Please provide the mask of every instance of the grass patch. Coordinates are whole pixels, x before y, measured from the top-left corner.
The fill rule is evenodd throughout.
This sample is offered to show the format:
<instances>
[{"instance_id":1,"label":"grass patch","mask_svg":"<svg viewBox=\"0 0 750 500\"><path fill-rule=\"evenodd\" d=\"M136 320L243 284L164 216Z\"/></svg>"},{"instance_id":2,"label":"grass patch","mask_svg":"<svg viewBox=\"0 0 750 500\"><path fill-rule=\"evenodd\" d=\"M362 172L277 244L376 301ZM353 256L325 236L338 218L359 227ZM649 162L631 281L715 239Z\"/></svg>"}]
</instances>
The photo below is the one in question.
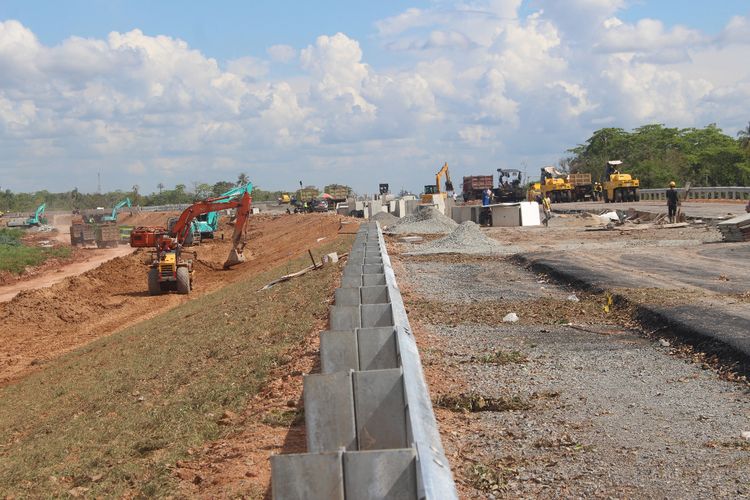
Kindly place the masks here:
<instances>
[{"instance_id":1,"label":"grass patch","mask_svg":"<svg viewBox=\"0 0 750 500\"><path fill-rule=\"evenodd\" d=\"M289 409L287 410L275 409L264 414L261 420L264 424L276 427L283 427L288 428L300 424L304 422L304 410L300 409Z\"/></svg>"},{"instance_id":2,"label":"grass patch","mask_svg":"<svg viewBox=\"0 0 750 500\"><path fill-rule=\"evenodd\" d=\"M57 247L51 248L31 247L22 244L21 239L23 231L18 229L2 228L0 231L0 271L8 271L15 274L21 274L28 267L34 267L39 265L48 259L53 257L58 258L68 258L71 254L71 248L67 247Z\"/></svg>"},{"instance_id":3,"label":"grass patch","mask_svg":"<svg viewBox=\"0 0 750 500\"><path fill-rule=\"evenodd\" d=\"M518 351L511 351L497 350L496 352L483 355L477 358L477 361L481 363L502 365L513 364L521 364L527 362L528 358L522 353Z\"/></svg>"},{"instance_id":4,"label":"grass patch","mask_svg":"<svg viewBox=\"0 0 750 500\"><path fill-rule=\"evenodd\" d=\"M50 362L45 369L0 390L0 497L58 497L67 495L75 488L86 488L87 497L142 497L167 496L174 492L177 480L172 472L175 461L189 459L188 451L232 431L232 426L222 425L221 418L225 411L239 412L264 385L271 370L321 321L327 319L329 302L340 268L333 265L258 293L261 286L285 273L285 269L306 267L307 256L188 302L157 317L97 341ZM321 248L321 252L344 251L351 246L351 236Z\"/></svg>"},{"instance_id":5,"label":"grass patch","mask_svg":"<svg viewBox=\"0 0 750 500\"><path fill-rule=\"evenodd\" d=\"M437 397L433 402L435 406L457 412L479 412L486 411L497 412L529 409L531 406L525 399L519 396L513 396L509 398L499 398L487 397L472 393L464 393L456 395L444 394Z\"/></svg>"}]
</instances>

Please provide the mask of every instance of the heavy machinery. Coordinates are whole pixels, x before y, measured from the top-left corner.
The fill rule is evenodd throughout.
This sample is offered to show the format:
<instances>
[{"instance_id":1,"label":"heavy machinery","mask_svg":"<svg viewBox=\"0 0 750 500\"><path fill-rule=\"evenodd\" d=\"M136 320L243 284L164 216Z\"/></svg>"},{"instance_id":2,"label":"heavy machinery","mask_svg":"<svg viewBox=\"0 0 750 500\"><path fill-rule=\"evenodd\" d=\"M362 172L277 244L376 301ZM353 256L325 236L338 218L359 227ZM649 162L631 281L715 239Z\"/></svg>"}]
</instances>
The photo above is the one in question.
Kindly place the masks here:
<instances>
[{"instance_id":1,"label":"heavy machinery","mask_svg":"<svg viewBox=\"0 0 750 500\"><path fill-rule=\"evenodd\" d=\"M541 197L542 191L540 182L536 182L529 185L527 192L527 201L536 201Z\"/></svg>"},{"instance_id":2,"label":"heavy machinery","mask_svg":"<svg viewBox=\"0 0 750 500\"><path fill-rule=\"evenodd\" d=\"M570 173L567 178L573 189L573 201L596 201L601 193L601 184L592 182L592 177L590 173Z\"/></svg>"},{"instance_id":3,"label":"heavy machinery","mask_svg":"<svg viewBox=\"0 0 750 500\"><path fill-rule=\"evenodd\" d=\"M492 175L484 175L480 176L464 176L462 186L462 196L465 202L478 199L481 200L484 192L488 189L492 190L494 182Z\"/></svg>"},{"instance_id":4,"label":"heavy machinery","mask_svg":"<svg viewBox=\"0 0 750 500\"><path fill-rule=\"evenodd\" d=\"M245 244L244 237L244 228L250 213L251 199L249 192L244 191L241 196L233 195L228 199L220 197L199 201L185 209L171 228L157 227L136 227L131 233L131 247L154 247L154 254L148 270L148 291L151 296L173 290L181 294L188 294L192 288L194 274L193 259L197 258L196 253L183 250L184 243L190 233L191 222L199 215L227 208L236 208L236 216L232 242L232 248L224 265L225 269L245 261L243 253ZM187 258L184 254L192 254L193 258Z\"/></svg>"},{"instance_id":5,"label":"heavy machinery","mask_svg":"<svg viewBox=\"0 0 750 500\"><path fill-rule=\"evenodd\" d=\"M46 203L43 203L36 209L35 214L25 219L20 219L18 218L10 220L7 224L8 227L24 227L39 226L47 223L46 217L44 217L46 205Z\"/></svg>"},{"instance_id":6,"label":"heavy machinery","mask_svg":"<svg viewBox=\"0 0 750 500\"><path fill-rule=\"evenodd\" d=\"M640 200L639 189L639 179L635 179L629 174L620 173L620 166L623 162L619 160L613 160L607 162L605 173L605 180L602 186L603 196L605 203L614 202L631 202Z\"/></svg>"},{"instance_id":7,"label":"heavy machinery","mask_svg":"<svg viewBox=\"0 0 750 500\"><path fill-rule=\"evenodd\" d=\"M277 200L280 205L283 204L287 204L291 203L291 198L289 194L287 193L283 193Z\"/></svg>"},{"instance_id":8,"label":"heavy machinery","mask_svg":"<svg viewBox=\"0 0 750 500\"><path fill-rule=\"evenodd\" d=\"M199 215L193 222L193 233L200 233L200 240L205 238L212 239L218 227L219 215L219 210ZM246 185L233 188L215 198L219 200L223 199L229 201L234 197L240 195L245 192L252 193L253 185L249 181Z\"/></svg>"},{"instance_id":9,"label":"heavy machinery","mask_svg":"<svg viewBox=\"0 0 750 500\"><path fill-rule=\"evenodd\" d=\"M523 201L526 197L522 186L523 180L523 171L516 169L497 169L498 175L498 187L492 190L496 201L503 203L513 203Z\"/></svg>"},{"instance_id":10,"label":"heavy machinery","mask_svg":"<svg viewBox=\"0 0 750 500\"><path fill-rule=\"evenodd\" d=\"M106 215L101 218L101 222L117 222L117 214L119 209L125 206L130 207L132 206L129 198L127 198L116 204L113 208L111 215Z\"/></svg>"},{"instance_id":11,"label":"heavy machinery","mask_svg":"<svg viewBox=\"0 0 750 500\"><path fill-rule=\"evenodd\" d=\"M93 245L96 241L95 225L93 224L86 223L80 213L74 213L72 216L70 230L70 238L71 246L82 246Z\"/></svg>"},{"instance_id":12,"label":"heavy machinery","mask_svg":"<svg viewBox=\"0 0 750 500\"><path fill-rule=\"evenodd\" d=\"M450 177L447 161L436 174L436 184L432 185L424 185L424 192L421 197L421 204L434 204L434 197L440 197L444 200L447 196L447 192L454 191L454 187ZM444 175L445 177L445 190L441 190L441 180Z\"/></svg>"},{"instance_id":13,"label":"heavy machinery","mask_svg":"<svg viewBox=\"0 0 750 500\"><path fill-rule=\"evenodd\" d=\"M565 174L559 171L552 166L548 166L541 169L541 175L540 184L542 196L549 195L551 202L569 202L573 200L573 186L569 183Z\"/></svg>"}]
</instances>

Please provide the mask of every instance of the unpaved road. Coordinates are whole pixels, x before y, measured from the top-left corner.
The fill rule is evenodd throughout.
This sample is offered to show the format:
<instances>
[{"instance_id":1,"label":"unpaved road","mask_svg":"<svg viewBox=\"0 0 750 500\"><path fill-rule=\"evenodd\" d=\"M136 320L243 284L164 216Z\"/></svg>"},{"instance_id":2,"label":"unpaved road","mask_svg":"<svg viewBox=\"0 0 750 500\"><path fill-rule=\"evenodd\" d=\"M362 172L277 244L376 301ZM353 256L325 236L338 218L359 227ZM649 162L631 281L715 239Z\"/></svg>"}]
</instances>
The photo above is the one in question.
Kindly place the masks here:
<instances>
[{"instance_id":1,"label":"unpaved road","mask_svg":"<svg viewBox=\"0 0 750 500\"><path fill-rule=\"evenodd\" d=\"M48 287L60 282L67 278L78 275L95 268L103 263L115 258L131 254L135 249L128 246L121 246L117 248L105 249L84 249L88 256L84 261L76 262L62 266L52 271L33 278L3 286L0 286L0 302L6 302L11 300L20 292L24 290L33 290Z\"/></svg>"},{"instance_id":2,"label":"unpaved road","mask_svg":"<svg viewBox=\"0 0 750 500\"><path fill-rule=\"evenodd\" d=\"M466 256L399 256L392 252L397 274L418 342L444 443L462 498L522 497L669 498L736 498L750 495L750 447L739 435L750 428L750 392L745 384L726 381L706 366L688 361L681 351L642 334L623 311L603 312L606 299L554 284L505 258ZM469 394L500 401L497 411L452 411L438 401ZM503 316L513 311L522 319L517 323L503 323ZM575 293L577 302L567 299Z\"/></svg>"}]
</instances>

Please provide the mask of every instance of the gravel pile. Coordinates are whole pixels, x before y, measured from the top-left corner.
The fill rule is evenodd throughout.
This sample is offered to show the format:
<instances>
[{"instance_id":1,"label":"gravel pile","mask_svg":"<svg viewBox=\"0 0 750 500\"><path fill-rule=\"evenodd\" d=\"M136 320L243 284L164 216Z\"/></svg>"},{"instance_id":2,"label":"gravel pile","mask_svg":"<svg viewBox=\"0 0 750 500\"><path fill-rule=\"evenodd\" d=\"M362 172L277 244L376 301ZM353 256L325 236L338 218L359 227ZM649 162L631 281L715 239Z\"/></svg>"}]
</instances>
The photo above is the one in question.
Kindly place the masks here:
<instances>
[{"instance_id":1,"label":"gravel pile","mask_svg":"<svg viewBox=\"0 0 750 500\"><path fill-rule=\"evenodd\" d=\"M412 253L419 254L448 253L477 254L500 253L503 249L499 242L488 237L482 232L477 224L471 221L465 221L453 230L449 235L434 241L421 245L418 250Z\"/></svg>"},{"instance_id":2,"label":"gravel pile","mask_svg":"<svg viewBox=\"0 0 750 500\"><path fill-rule=\"evenodd\" d=\"M385 227L389 227L397 223L400 219L387 212L379 212L370 219L374 221L380 222L381 226Z\"/></svg>"},{"instance_id":3,"label":"gravel pile","mask_svg":"<svg viewBox=\"0 0 750 500\"><path fill-rule=\"evenodd\" d=\"M447 234L454 230L458 225L457 223L432 207L427 207L419 210L417 214L407 216L400 219L399 221L389 228L389 232L396 234L407 234L411 233L420 234Z\"/></svg>"}]
</instances>

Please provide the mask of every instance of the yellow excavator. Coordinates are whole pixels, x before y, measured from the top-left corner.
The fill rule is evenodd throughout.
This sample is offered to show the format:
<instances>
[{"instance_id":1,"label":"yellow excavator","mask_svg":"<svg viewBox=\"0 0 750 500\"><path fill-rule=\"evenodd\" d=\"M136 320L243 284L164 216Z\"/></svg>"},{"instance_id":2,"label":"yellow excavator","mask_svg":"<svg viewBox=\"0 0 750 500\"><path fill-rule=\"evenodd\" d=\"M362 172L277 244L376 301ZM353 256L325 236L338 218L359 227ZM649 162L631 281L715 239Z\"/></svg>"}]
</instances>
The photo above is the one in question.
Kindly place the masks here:
<instances>
[{"instance_id":1,"label":"yellow excavator","mask_svg":"<svg viewBox=\"0 0 750 500\"><path fill-rule=\"evenodd\" d=\"M450 176L447 162L445 162L441 169L436 173L436 183L433 185L424 185L424 191L421 197L421 204L434 204L434 197L441 197L445 200L448 191L455 191ZM444 175L445 177L445 190L441 190L441 180Z\"/></svg>"}]
</instances>

